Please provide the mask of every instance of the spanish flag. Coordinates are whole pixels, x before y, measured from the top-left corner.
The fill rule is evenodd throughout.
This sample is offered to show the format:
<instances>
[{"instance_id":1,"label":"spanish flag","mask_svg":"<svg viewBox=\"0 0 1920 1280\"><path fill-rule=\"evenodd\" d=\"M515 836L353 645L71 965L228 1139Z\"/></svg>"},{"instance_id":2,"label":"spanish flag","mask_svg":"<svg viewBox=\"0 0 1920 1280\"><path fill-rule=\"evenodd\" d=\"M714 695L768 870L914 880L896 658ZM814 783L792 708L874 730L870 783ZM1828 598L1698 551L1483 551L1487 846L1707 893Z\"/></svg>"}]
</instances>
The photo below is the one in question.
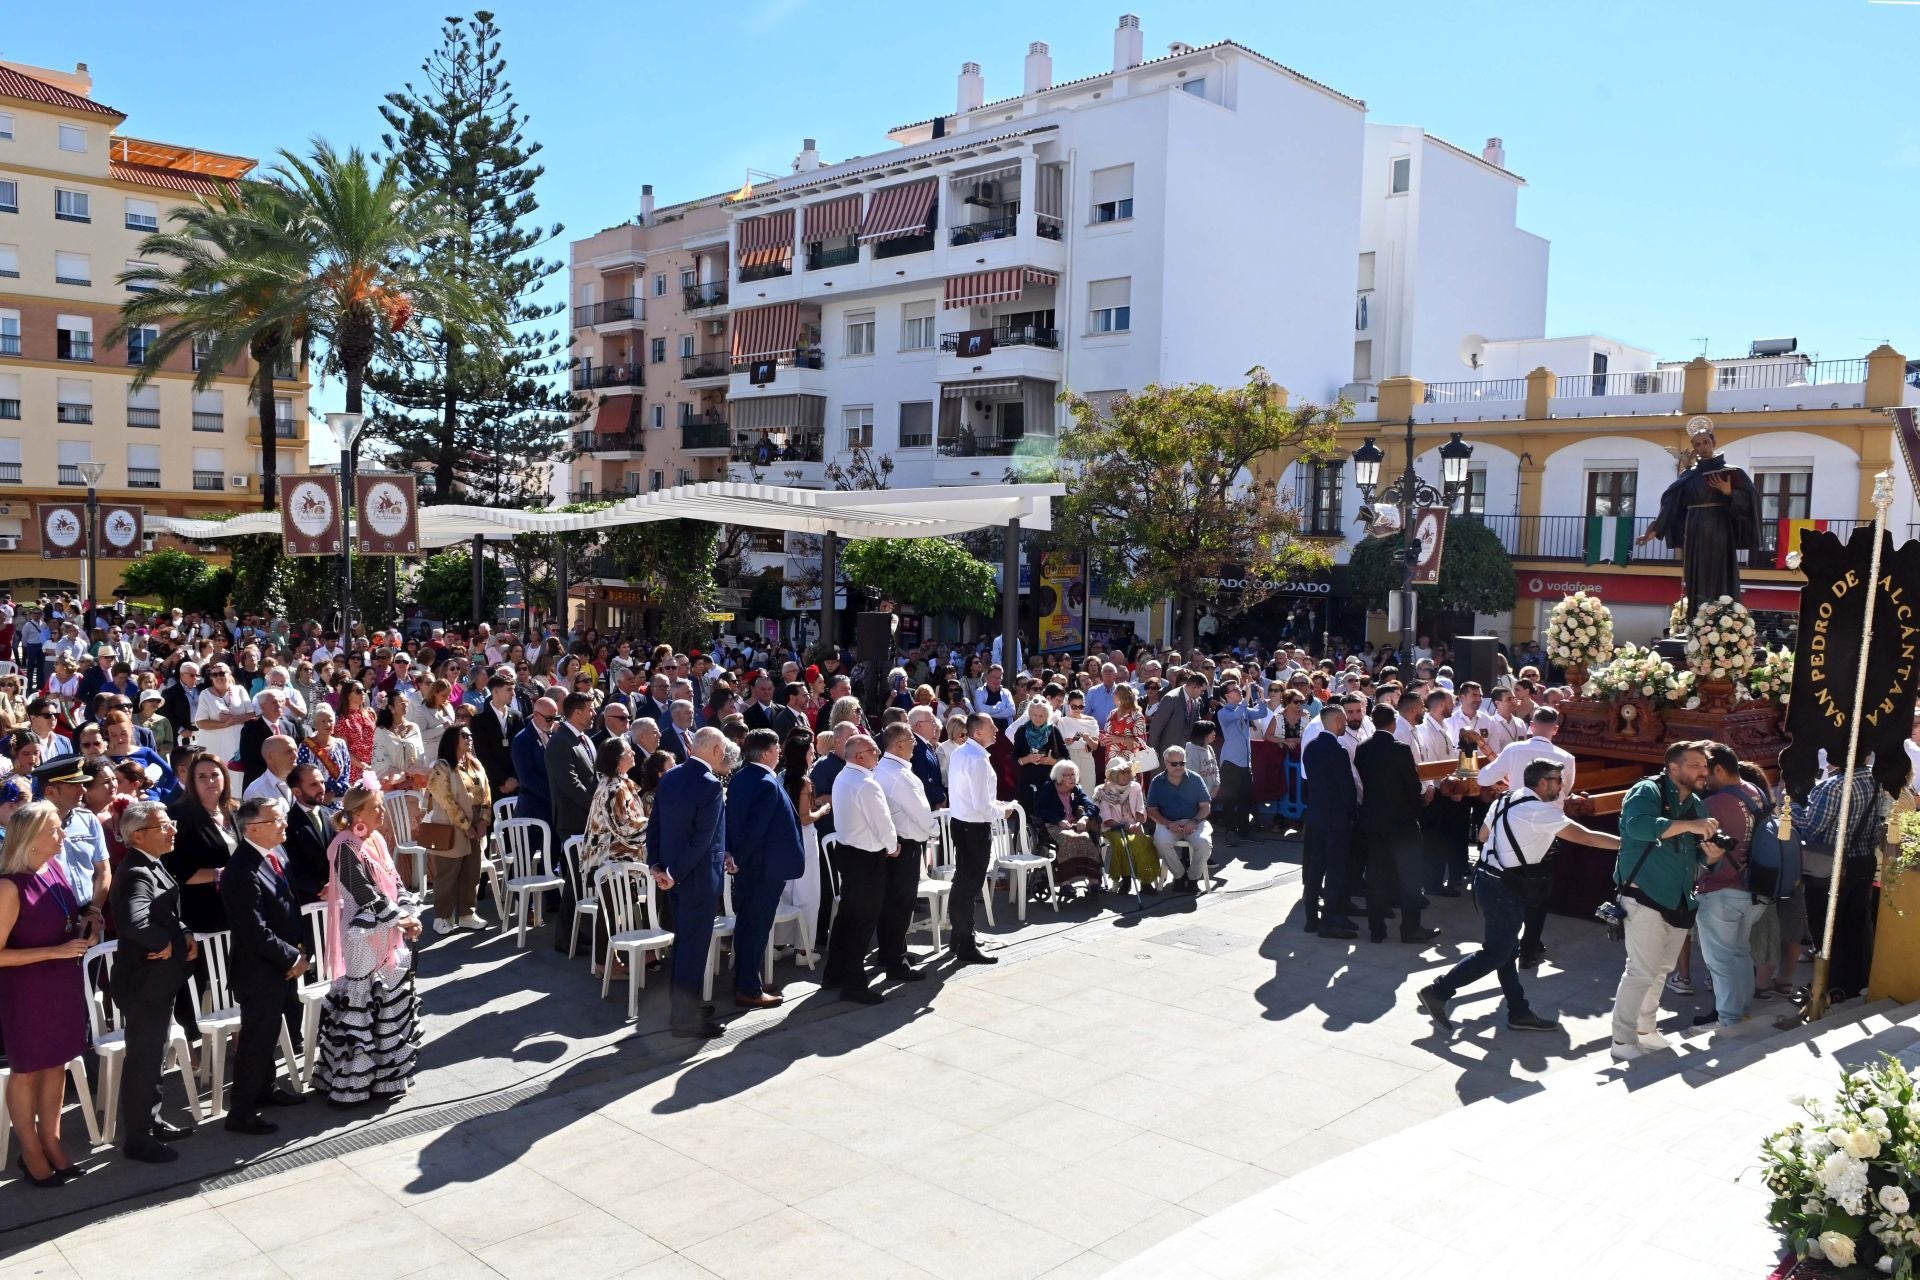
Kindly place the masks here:
<instances>
[{"instance_id":1,"label":"spanish flag","mask_svg":"<svg viewBox=\"0 0 1920 1280\"><path fill-rule=\"evenodd\" d=\"M1804 530L1827 530L1829 521L1822 519L1799 519L1783 518L1778 521L1778 531L1775 568L1788 568L1787 555L1799 551L1799 533Z\"/></svg>"}]
</instances>

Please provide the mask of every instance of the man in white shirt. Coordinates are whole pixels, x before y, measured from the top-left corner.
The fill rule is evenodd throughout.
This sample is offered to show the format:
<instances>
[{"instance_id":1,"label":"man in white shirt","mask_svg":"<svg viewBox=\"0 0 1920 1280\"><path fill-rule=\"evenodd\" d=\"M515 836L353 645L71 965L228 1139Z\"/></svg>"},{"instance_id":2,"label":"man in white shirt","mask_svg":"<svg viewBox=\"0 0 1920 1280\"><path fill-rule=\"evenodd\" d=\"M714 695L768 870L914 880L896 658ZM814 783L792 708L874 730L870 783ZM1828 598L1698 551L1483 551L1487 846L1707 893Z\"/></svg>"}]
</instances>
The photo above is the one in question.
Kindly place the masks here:
<instances>
[{"instance_id":1,"label":"man in white shirt","mask_svg":"<svg viewBox=\"0 0 1920 1280\"><path fill-rule=\"evenodd\" d=\"M1417 763L1420 757L1416 726L1425 718L1421 696L1409 689L1403 689L1397 697L1397 714L1393 729L1393 738L1414 752Z\"/></svg>"},{"instance_id":2,"label":"man in white shirt","mask_svg":"<svg viewBox=\"0 0 1920 1280\"><path fill-rule=\"evenodd\" d=\"M1527 739L1528 723L1514 714L1517 703L1511 686L1495 689L1488 703L1488 710L1483 714L1486 721L1485 742L1485 753L1490 759L1497 758L1509 745Z\"/></svg>"},{"instance_id":3,"label":"man in white shirt","mask_svg":"<svg viewBox=\"0 0 1920 1280\"><path fill-rule=\"evenodd\" d=\"M1489 729L1490 717L1484 712L1481 686L1477 682L1467 681L1460 684L1456 690L1457 706L1446 722L1446 729L1460 749L1484 750L1484 742Z\"/></svg>"},{"instance_id":4,"label":"man in white shirt","mask_svg":"<svg viewBox=\"0 0 1920 1280\"><path fill-rule=\"evenodd\" d=\"M939 832L921 780L912 770L915 734L906 722L895 722L882 730L883 753L874 774L886 800L898 839L898 851L883 865L884 885L878 925L878 954L887 976L899 981L922 981L926 975L912 967L906 936L919 895L919 884L925 868L925 851Z\"/></svg>"},{"instance_id":5,"label":"man in white shirt","mask_svg":"<svg viewBox=\"0 0 1920 1280\"><path fill-rule=\"evenodd\" d=\"M290 812L295 801L288 780L297 760L297 749L292 738L279 734L267 737L262 744L261 752L265 770L245 788L241 799L278 799Z\"/></svg>"},{"instance_id":6,"label":"man in white shirt","mask_svg":"<svg viewBox=\"0 0 1920 1280\"><path fill-rule=\"evenodd\" d=\"M1539 706L1532 715L1532 737L1516 742L1504 749L1493 762L1483 767L1477 776L1484 793L1491 788L1513 789L1520 785L1532 763L1544 760L1555 764L1561 771L1561 782L1552 797L1542 797L1554 810L1564 814L1564 796L1574 793L1577 768L1576 757L1552 744L1559 726L1559 713L1551 707ZM1544 956L1543 936L1546 908L1543 901L1529 907L1520 949L1520 968L1536 968Z\"/></svg>"},{"instance_id":7,"label":"man in white shirt","mask_svg":"<svg viewBox=\"0 0 1920 1280\"><path fill-rule=\"evenodd\" d=\"M1480 834L1482 850L1475 895L1484 921L1483 947L1417 993L1417 1001L1441 1029L1453 1028L1445 1006L1462 988L1491 972L1497 973L1507 1010L1507 1025L1515 1030L1558 1031L1560 1023L1531 1011L1518 976L1517 958L1529 903L1537 899L1543 906L1550 883L1544 868L1555 839L1562 838L1597 848L1618 850L1619 836L1591 830L1565 817L1561 804L1562 769L1554 760L1537 758L1525 767L1521 786L1496 801Z\"/></svg>"},{"instance_id":8,"label":"man in white shirt","mask_svg":"<svg viewBox=\"0 0 1920 1280\"><path fill-rule=\"evenodd\" d=\"M237 754L242 730L246 722L257 717L252 700L237 688L230 668L223 662L216 662L208 668L209 687L200 691L195 702L194 719L197 746L210 752L224 764Z\"/></svg>"},{"instance_id":9,"label":"man in white shirt","mask_svg":"<svg viewBox=\"0 0 1920 1280\"><path fill-rule=\"evenodd\" d=\"M981 893L990 859L992 825L1002 820L1011 807L997 800L998 780L986 749L999 734L991 714L977 710L967 720L968 740L953 752L949 764L948 805L954 848L955 870L949 908L953 952L960 964L997 964L997 958L984 955L978 945L973 928L974 906Z\"/></svg>"},{"instance_id":10,"label":"man in white shirt","mask_svg":"<svg viewBox=\"0 0 1920 1280\"><path fill-rule=\"evenodd\" d=\"M976 710L987 713L999 726L1009 724L1016 716L1016 706L1012 694L1003 687L1004 670L997 663L990 667L983 682L975 691L974 704Z\"/></svg>"},{"instance_id":11,"label":"man in white shirt","mask_svg":"<svg viewBox=\"0 0 1920 1280\"><path fill-rule=\"evenodd\" d=\"M864 960L872 943L883 903L886 861L900 853L899 839L883 789L872 773L881 753L872 738L858 733L847 741L844 767L834 779L832 793L836 846L830 858L840 877L840 905L830 934L823 985L837 987L843 999L868 1005L880 1003L883 997L870 988Z\"/></svg>"}]
</instances>

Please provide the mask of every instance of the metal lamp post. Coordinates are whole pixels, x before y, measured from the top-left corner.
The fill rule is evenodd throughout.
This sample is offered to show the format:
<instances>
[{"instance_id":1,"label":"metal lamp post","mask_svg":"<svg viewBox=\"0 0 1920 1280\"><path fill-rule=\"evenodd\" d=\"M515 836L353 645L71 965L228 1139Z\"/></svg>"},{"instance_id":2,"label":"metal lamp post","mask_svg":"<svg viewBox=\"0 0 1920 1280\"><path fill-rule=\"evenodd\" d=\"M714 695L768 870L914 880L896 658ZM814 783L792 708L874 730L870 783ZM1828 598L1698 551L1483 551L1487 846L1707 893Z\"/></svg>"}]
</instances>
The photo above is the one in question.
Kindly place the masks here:
<instances>
[{"instance_id":1,"label":"metal lamp post","mask_svg":"<svg viewBox=\"0 0 1920 1280\"><path fill-rule=\"evenodd\" d=\"M97 544L99 535L97 486L106 469L106 463L97 461L85 461L77 464L77 469L87 486L86 503L87 520L86 581L83 597L88 603L95 619L99 612L97 567Z\"/></svg>"},{"instance_id":2,"label":"metal lamp post","mask_svg":"<svg viewBox=\"0 0 1920 1280\"><path fill-rule=\"evenodd\" d=\"M341 645L344 650L350 645L352 601L352 542L351 529L347 517L353 498L353 471L355 450L366 425L364 413L326 413L326 422L341 446L341 522L342 530L340 624Z\"/></svg>"},{"instance_id":3,"label":"metal lamp post","mask_svg":"<svg viewBox=\"0 0 1920 1280\"><path fill-rule=\"evenodd\" d=\"M1379 494L1380 501L1397 506L1403 538L1403 568L1400 595L1401 617L1401 662L1409 662L1414 638L1413 579L1422 549L1413 536L1414 511L1428 506L1451 506L1466 481L1473 447L1464 441L1460 431L1452 431L1450 440L1440 448L1443 490L1436 490L1419 477L1415 469L1415 422L1410 414L1405 425L1405 467L1402 475ZM1353 454L1356 483L1366 502L1372 506L1385 454L1369 436Z\"/></svg>"}]
</instances>

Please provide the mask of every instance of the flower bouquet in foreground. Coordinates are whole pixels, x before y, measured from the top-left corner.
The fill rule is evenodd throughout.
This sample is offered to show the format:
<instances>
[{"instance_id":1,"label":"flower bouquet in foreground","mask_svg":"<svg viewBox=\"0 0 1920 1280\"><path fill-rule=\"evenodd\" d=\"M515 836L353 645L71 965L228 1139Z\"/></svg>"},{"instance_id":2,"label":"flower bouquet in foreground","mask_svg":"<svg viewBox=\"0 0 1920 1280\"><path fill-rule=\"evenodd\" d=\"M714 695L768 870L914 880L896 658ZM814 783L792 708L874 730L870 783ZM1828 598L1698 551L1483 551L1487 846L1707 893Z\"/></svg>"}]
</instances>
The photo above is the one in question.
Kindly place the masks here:
<instances>
[{"instance_id":1,"label":"flower bouquet in foreground","mask_svg":"<svg viewBox=\"0 0 1920 1280\"><path fill-rule=\"evenodd\" d=\"M1690 669L1703 680L1736 682L1748 675L1755 665L1757 630L1752 614L1745 606L1724 595L1701 605L1693 620L1686 650Z\"/></svg>"},{"instance_id":2,"label":"flower bouquet in foreground","mask_svg":"<svg viewBox=\"0 0 1920 1280\"><path fill-rule=\"evenodd\" d=\"M1784 706L1788 700L1793 676L1793 652L1789 649L1783 648L1777 651L1766 652L1747 674L1745 685L1753 698L1768 701L1777 706Z\"/></svg>"},{"instance_id":3,"label":"flower bouquet in foreground","mask_svg":"<svg viewBox=\"0 0 1920 1280\"><path fill-rule=\"evenodd\" d=\"M1920 1189L1920 1099L1906 1067L1889 1055L1878 1064L1844 1074L1838 1094L1831 1099L1793 1098L1807 1115L1766 1139L1762 1153L1763 1179L1774 1197L1767 1220L1784 1232L1797 1258L1825 1263L1836 1275L1885 1275L1912 1280L1920 1253L1920 1221L1914 1205Z\"/></svg>"},{"instance_id":4,"label":"flower bouquet in foreground","mask_svg":"<svg viewBox=\"0 0 1920 1280\"><path fill-rule=\"evenodd\" d=\"M1593 683L1602 697L1617 698L1638 693L1658 705L1684 705L1693 695L1693 680L1691 672L1676 672L1673 666L1656 651L1628 644L1619 649L1608 664L1599 670Z\"/></svg>"},{"instance_id":5,"label":"flower bouquet in foreground","mask_svg":"<svg viewBox=\"0 0 1920 1280\"><path fill-rule=\"evenodd\" d=\"M1577 693L1585 683L1585 673L1613 656L1613 626L1610 611L1597 596L1577 591L1554 605L1550 611L1545 639L1545 648L1550 662L1567 670Z\"/></svg>"}]
</instances>

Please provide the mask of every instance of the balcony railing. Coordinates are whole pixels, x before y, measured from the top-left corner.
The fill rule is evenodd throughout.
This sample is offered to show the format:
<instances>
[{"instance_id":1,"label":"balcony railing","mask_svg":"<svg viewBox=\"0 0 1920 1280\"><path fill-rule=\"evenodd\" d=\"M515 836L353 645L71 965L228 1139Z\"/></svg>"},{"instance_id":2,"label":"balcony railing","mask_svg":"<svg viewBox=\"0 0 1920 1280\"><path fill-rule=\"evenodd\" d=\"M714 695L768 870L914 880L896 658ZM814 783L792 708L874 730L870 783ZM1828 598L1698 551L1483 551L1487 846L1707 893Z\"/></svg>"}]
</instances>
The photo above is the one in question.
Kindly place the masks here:
<instances>
[{"instance_id":1,"label":"balcony railing","mask_svg":"<svg viewBox=\"0 0 1920 1280\"><path fill-rule=\"evenodd\" d=\"M58 403L56 407L56 421L65 424L90 424L93 420L91 404Z\"/></svg>"},{"instance_id":2,"label":"balcony railing","mask_svg":"<svg viewBox=\"0 0 1920 1280\"><path fill-rule=\"evenodd\" d=\"M810 251L807 258L807 269L811 271L855 264L860 260L860 247L858 243Z\"/></svg>"},{"instance_id":3,"label":"balcony railing","mask_svg":"<svg viewBox=\"0 0 1920 1280\"><path fill-rule=\"evenodd\" d=\"M713 351L681 357L682 378L690 379L726 376L732 372L733 362L729 351Z\"/></svg>"},{"instance_id":4,"label":"balcony railing","mask_svg":"<svg viewBox=\"0 0 1920 1280\"><path fill-rule=\"evenodd\" d=\"M22 469L22 464L18 462L0 462L0 483L19 484L23 482Z\"/></svg>"},{"instance_id":5,"label":"balcony railing","mask_svg":"<svg viewBox=\"0 0 1920 1280\"><path fill-rule=\"evenodd\" d=\"M901 237L875 242L874 255L876 260L887 259L931 251L935 246L935 237L932 230L918 235Z\"/></svg>"},{"instance_id":6,"label":"balcony railing","mask_svg":"<svg viewBox=\"0 0 1920 1280\"><path fill-rule=\"evenodd\" d=\"M598 325L644 319L644 299L628 296L574 307L573 322L575 328L593 327Z\"/></svg>"},{"instance_id":7,"label":"balcony railing","mask_svg":"<svg viewBox=\"0 0 1920 1280\"><path fill-rule=\"evenodd\" d=\"M638 363L596 365L589 361L583 363L574 369L573 383L575 390L628 386L644 386L643 366Z\"/></svg>"},{"instance_id":8,"label":"balcony railing","mask_svg":"<svg viewBox=\"0 0 1920 1280\"><path fill-rule=\"evenodd\" d=\"M790 258L752 265L742 265L739 269L739 279L742 284L767 279L792 275L792 263Z\"/></svg>"},{"instance_id":9,"label":"balcony railing","mask_svg":"<svg viewBox=\"0 0 1920 1280\"><path fill-rule=\"evenodd\" d=\"M1841 383L1864 383L1867 376L1867 362L1864 358L1822 361L1787 360L1721 365L1715 368L1714 388L1720 390L1770 389Z\"/></svg>"},{"instance_id":10,"label":"balcony railing","mask_svg":"<svg viewBox=\"0 0 1920 1280\"><path fill-rule=\"evenodd\" d=\"M0 420L19 420L22 416L22 401L17 398L0 398Z\"/></svg>"},{"instance_id":11,"label":"balcony railing","mask_svg":"<svg viewBox=\"0 0 1920 1280\"><path fill-rule=\"evenodd\" d=\"M150 348L147 344L129 344L127 351L127 364L131 367L138 367L146 364Z\"/></svg>"},{"instance_id":12,"label":"balcony railing","mask_svg":"<svg viewBox=\"0 0 1920 1280\"><path fill-rule=\"evenodd\" d=\"M579 502L612 502L640 494L644 490L636 483L629 483L623 486L600 488L590 485L583 486L571 493L571 500ZM610 562L597 557L580 567L587 577L599 577L618 576L611 570Z\"/></svg>"},{"instance_id":13,"label":"balcony railing","mask_svg":"<svg viewBox=\"0 0 1920 1280\"><path fill-rule=\"evenodd\" d=\"M161 425L161 409L129 406L126 412L128 427L157 428Z\"/></svg>"},{"instance_id":14,"label":"balcony railing","mask_svg":"<svg viewBox=\"0 0 1920 1280\"><path fill-rule=\"evenodd\" d=\"M1002 216L953 226L950 230L950 245L959 246L1011 237L1017 234L1018 217L1010 214Z\"/></svg>"},{"instance_id":15,"label":"balcony railing","mask_svg":"<svg viewBox=\"0 0 1920 1280\"><path fill-rule=\"evenodd\" d=\"M197 491L217 491L223 488L223 472L195 470L192 476L192 488Z\"/></svg>"},{"instance_id":16,"label":"balcony railing","mask_svg":"<svg viewBox=\"0 0 1920 1280\"><path fill-rule=\"evenodd\" d=\"M942 432L938 441L938 451L942 456L959 457L984 456L1012 456L1030 441L1049 447L1054 443L1052 437L1034 432L1008 438L984 433L960 432Z\"/></svg>"},{"instance_id":17,"label":"balcony railing","mask_svg":"<svg viewBox=\"0 0 1920 1280\"><path fill-rule=\"evenodd\" d=\"M1524 401L1527 393L1527 381L1523 378L1438 382L1425 384L1424 403L1452 404L1471 403L1482 401Z\"/></svg>"},{"instance_id":18,"label":"balcony railing","mask_svg":"<svg viewBox=\"0 0 1920 1280\"><path fill-rule=\"evenodd\" d=\"M996 325L992 330L994 346L1036 346L1056 349L1059 345L1058 329L1024 325ZM947 352L958 352L962 334L971 331L942 333L940 340L940 350Z\"/></svg>"},{"instance_id":19,"label":"balcony railing","mask_svg":"<svg viewBox=\"0 0 1920 1280\"><path fill-rule=\"evenodd\" d=\"M196 412L192 416L192 427L193 431L210 432L219 432L224 430L224 413Z\"/></svg>"},{"instance_id":20,"label":"balcony railing","mask_svg":"<svg viewBox=\"0 0 1920 1280\"><path fill-rule=\"evenodd\" d=\"M1556 379L1554 398L1573 398L1667 394L1678 394L1683 390L1684 370L1676 368L1637 371L1624 371L1600 374L1563 376Z\"/></svg>"},{"instance_id":21,"label":"balcony railing","mask_svg":"<svg viewBox=\"0 0 1920 1280\"><path fill-rule=\"evenodd\" d=\"M767 433L742 432L743 439L733 441L731 456L732 461L767 466L786 463L819 462L823 460L824 446L824 432L816 430L802 433L791 433L783 445L776 445Z\"/></svg>"},{"instance_id":22,"label":"balcony railing","mask_svg":"<svg viewBox=\"0 0 1920 1280\"><path fill-rule=\"evenodd\" d=\"M276 417L274 435L279 439L293 440L298 438L298 425L295 419L287 417Z\"/></svg>"},{"instance_id":23,"label":"balcony railing","mask_svg":"<svg viewBox=\"0 0 1920 1280\"><path fill-rule=\"evenodd\" d=\"M7 356L17 356L21 354L21 339L19 334L0 334L0 355Z\"/></svg>"},{"instance_id":24,"label":"balcony railing","mask_svg":"<svg viewBox=\"0 0 1920 1280\"><path fill-rule=\"evenodd\" d=\"M729 290L727 281L715 281L687 286L683 287L683 308L689 311L708 307L724 305L728 302Z\"/></svg>"},{"instance_id":25,"label":"balcony railing","mask_svg":"<svg viewBox=\"0 0 1920 1280\"><path fill-rule=\"evenodd\" d=\"M130 488L149 488L156 489L161 487L161 471L157 468L142 468L128 467L128 484Z\"/></svg>"},{"instance_id":26,"label":"balcony railing","mask_svg":"<svg viewBox=\"0 0 1920 1280\"><path fill-rule=\"evenodd\" d=\"M600 433L588 431L577 433L574 437L574 449L583 452L613 452L617 451L636 452L644 451L645 438L642 432L622 433Z\"/></svg>"},{"instance_id":27,"label":"balcony railing","mask_svg":"<svg viewBox=\"0 0 1920 1280\"><path fill-rule=\"evenodd\" d=\"M94 358L93 342L89 339L75 338L63 344L56 350L57 358L64 361L83 362L92 362Z\"/></svg>"},{"instance_id":28,"label":"balcony railing","mask_svg":"<svg viewBox=\"0 0 1920 1280\"><path fill-rule=\"evenodd\" d=\"M722 449L729 447L729 432L726 423L689 422L681 424L682 448L686 450Z\"/></svg>"},{"instance_id":29,"label":"balcony railing","mask_svg":"<svg viewBox=\"0 0 1920 1280\"><path fill-rule=\"evenodd\" d=\"M1585 563L1587 551L1588 517L1576 515L1531 516L1479 514L1454 518L1478 521L1494 532L1510 555L1518 558ZM1756 552L1739 551L1740 564L1757 568L1774 568L1779 526L1777 521L1761 522L1761 548ZM1631 563L1678 563L1680 554L1659 539L1631 548ZM1853 529L1866 522L1855 520L1829 520L1827 528L1845 540ZM1633 517L1635 539L1646 532L1655 517L1650 515Z\"/></svg>"},{"instance_id":30,"label":"balcony railing","mask_svg":"<svg viewBox=\"0 0 1920 1280\"><path fill-rule=\"evenodd\" d=\"M1061 219L1044 213L1036 213L1036 232L1040 237L1060 241L1063 237L1063 224Z\"/></svg>"},{"instance_id":31,"label":"balcony railing","mask_svg":"<svg viewBox=\"0 0 1920 1280\"><path fill-rule=\"evenodd\" d=\"M58 464L57 469L57 483L64 486L82 486L86 483L77 464Z\"/></svg>"}]
</instances>

